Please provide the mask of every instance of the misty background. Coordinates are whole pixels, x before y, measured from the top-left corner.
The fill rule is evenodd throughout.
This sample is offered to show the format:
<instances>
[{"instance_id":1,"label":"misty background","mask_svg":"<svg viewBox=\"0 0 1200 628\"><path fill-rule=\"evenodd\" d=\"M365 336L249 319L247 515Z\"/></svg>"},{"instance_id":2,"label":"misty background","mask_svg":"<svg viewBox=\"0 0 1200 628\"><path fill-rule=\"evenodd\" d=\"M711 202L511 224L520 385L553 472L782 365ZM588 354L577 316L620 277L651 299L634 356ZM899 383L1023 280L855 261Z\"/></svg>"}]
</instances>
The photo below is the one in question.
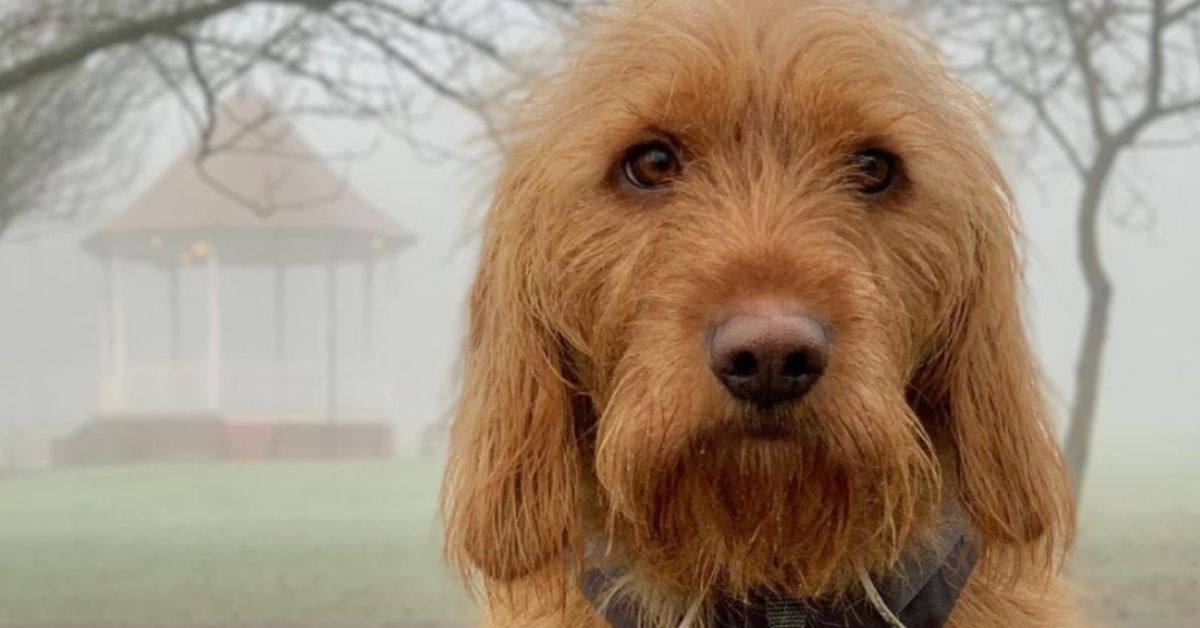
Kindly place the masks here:
<instances>
[{"instance_id":1,"label":"misty background","mask_svg":"<svg viewBox=\"0 0 1200 628\"><path fill-rule=\"evenodd\" d=\"M426 21L406 22L365 2L256 3L0 2L0 207L6 211L0 243L0 626L462 626L474 613L440 562L435 510L444 423L456 395L455 365L465 319L465 299L478 249L477 229L502 159L494 127L531 77L562 60L558 41L577 20L576 2L391 2ZM1171 117L1154 126L1154 139L1122 151L1100 207L1098 243L1114 292L1081 507L1077 557L1070 569L1090 614L1120 626L1191 626L1200 607L1200 400L1200 176L1199 113ZM335 264L334 325L329 326L327 267L318 255L287 270L285 353L278 355L271 266L220 268L220 396L215 409L205 397L209 306L203 253L220 238L189 231L179 243L191 257L180 274L177 349L172 344L170 287L165 267L134 258L121 261L125 379L120 400L112 394L112 274L90 241L142 200L181 159L199 170L222 159L223 106L248 97L269 105L342 184L320 203L336 214L349 203L366 207L409 235L368 271L360 258ZM1026 314L1062 435L1069 429L1090 294L1080 272L1079 201L1085 182L1029 108L972 64L973 52L937 28L950 23L926 2L907 3L968 79L995 100L1002 128L996 148L1018 194L1027 243ZM336 423L385 426L382 449L264 451L235 462L200 445L72 458L62 444L117 415L151 431L187 415L220 424L251 424L279 439L290 429L331 422L326 380L330 365L339 371ZM38 155L27 148L5 151L5 139L19 136L16 100L32 89L73 89L90 84L84 102L121 109L88 142L6 180L4 172ZM112 25L218 3L230 6L212 20L176 25L172 35L104 48L23 83L17 69ZM1086 90L1065 79L1053 110L1084 154L1102 144L1088 135ZM1172 36L1169 97L1200 82L1200 54L1184 45L1200 20L1187 15L1188 34ZM1194 10L1197 3L1143 0L1148 17L1129 31L1141 40L1156 11ZM1116 20L1105 2L1066 3L1090 20ZM343 10L350 24L381 31L335 30L325 12ZM248 202L244 210L269 225L283 215ZM1120 70L1109 87L1135 90L1138 73ZM6 192L43 177L37 192L5 200ZM290 172L292 156L249 156ZM39 138L72 132L69 124L33 129ZM172 360L196 371L188 378L164 374ZM1105 47L1116 35L1097 42L1097 72L1105 74ZM431 69L414 74L406 59L430 60ZM1112 124L1129 108L1119 103L1106 109ZM65 116L99 116L98 110L65 108ZM121 99L95 100L107 84ZM110 71L104 61L137 50ZM386 42L413 44L402 56ZM1044 45L1047 58L1062 52L1056 43ZM331 361L327 333L338 337Z\"/></svg>"}]
</instances>

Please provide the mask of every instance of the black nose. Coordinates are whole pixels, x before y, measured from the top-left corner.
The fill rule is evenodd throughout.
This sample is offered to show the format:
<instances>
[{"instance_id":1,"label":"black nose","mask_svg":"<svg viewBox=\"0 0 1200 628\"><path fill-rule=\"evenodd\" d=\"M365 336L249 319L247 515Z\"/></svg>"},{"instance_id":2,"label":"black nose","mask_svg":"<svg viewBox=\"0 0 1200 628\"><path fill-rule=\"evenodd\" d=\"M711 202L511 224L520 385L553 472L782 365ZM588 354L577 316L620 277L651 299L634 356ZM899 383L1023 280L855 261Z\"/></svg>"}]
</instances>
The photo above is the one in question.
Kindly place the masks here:
<instances>
[{"instance_id":1,"label":"black nose","mask_svg":"<svg viewBox=\"0 0 1200 628\"><path fill-rule=\"evenodd\" d=\"M719 322L709 332L709 355L711 368L729 392L736 398L763 406L769 406L801 398L823 374L829 359L830 342L825 327L818 321L805 315L788 315L766 316L740 315Z\"/></svg>"}]
</instances>

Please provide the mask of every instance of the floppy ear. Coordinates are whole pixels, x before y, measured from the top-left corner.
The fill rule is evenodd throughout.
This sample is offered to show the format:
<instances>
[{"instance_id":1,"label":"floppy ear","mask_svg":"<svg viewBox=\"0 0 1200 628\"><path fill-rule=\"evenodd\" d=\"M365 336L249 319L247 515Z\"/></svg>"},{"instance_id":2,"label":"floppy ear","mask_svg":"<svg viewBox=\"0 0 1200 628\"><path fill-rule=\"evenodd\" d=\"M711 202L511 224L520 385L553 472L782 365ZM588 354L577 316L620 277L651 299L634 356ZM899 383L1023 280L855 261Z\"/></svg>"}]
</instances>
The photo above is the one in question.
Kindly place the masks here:
<instances>
[{"instance_id":1,"label":"floppy ear","mask_svg":"<svg viewBox=\"0 0 1200 628\"><path fill-rule=\"evenodd\" d=\"M1073 528L1073 505L1062 458L1044 408L1037 368L1026 339L1019 306L1020 265L1016 250L1017 235L1010 196L997 173L991 197L976 196L969 255L973 265L954 318L947 330L946 343L935 370L932 395L955 450L958 481L964 505L986 546L1021 546L1018 556L1053 562L1069 542Z\"/></svg>"},{"instance_id":2,"label":"floppy ear","mask_svg":"<svg viewBox=\"0 0 1200 628\"><path fill-rule=\"evenodd\" d=\"M482 258L469 303L470 319L460 403L452 426L450 456L443 489L447 555L465 575L480 573L489 580L509 582L562 558L567 547L580 547L575 505L578 462L569 410L570 399L561 369L558 343L539 310L532 282L536 276L530 220L513 219L511 201L517 195L511 182L503 184L488 225Z\"/></svg>"}]
</instances>

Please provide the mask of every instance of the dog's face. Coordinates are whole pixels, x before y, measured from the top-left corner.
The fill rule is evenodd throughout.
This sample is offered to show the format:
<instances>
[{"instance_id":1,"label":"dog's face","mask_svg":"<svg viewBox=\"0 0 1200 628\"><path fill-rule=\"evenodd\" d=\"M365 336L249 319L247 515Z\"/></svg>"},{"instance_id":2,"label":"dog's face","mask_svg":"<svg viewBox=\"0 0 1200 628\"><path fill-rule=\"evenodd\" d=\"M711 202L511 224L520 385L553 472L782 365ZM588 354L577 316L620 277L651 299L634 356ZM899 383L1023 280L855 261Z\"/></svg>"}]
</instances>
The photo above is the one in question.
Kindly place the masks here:
<instances>
[{"instance_id":1,"label":"dog's face","mask_svg":"<svg viewBox=\"0 0 1200 628\"><path fill-rule=\"evenodd\" d=\"M1069 519L1058 460L1044 423L1017 310L1015 256L1008 192L987 150L977 105L918 44L879 17L820 3L761 0L661 1L637 4L597 28L588 47L561 80L546 89L528 138L515 149L493 209L473 299L467 375L447 487L450 549L495 580L508 580L580 556L584 537L598 537L638 573L667 588L692 591L718 587L737 594L762 585L815 594L842 585L854 568L883 569L935 510L943 487L960 493L985 542L1051 545Z\"/></svg>"}]
</instances>

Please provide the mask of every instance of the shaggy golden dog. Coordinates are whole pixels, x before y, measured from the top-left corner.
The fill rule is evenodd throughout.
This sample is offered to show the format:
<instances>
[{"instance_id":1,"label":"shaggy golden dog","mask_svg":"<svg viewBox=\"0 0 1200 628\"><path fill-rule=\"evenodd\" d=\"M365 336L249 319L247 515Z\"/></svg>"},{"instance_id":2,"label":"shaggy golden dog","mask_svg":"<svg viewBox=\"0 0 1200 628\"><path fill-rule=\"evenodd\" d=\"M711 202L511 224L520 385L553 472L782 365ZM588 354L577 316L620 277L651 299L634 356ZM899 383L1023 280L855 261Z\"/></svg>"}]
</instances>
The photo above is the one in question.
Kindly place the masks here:
<instances>
[{"instance_id":1,"label":"shaggy golden dog","mask_svg":"<svg viewBox=\"0 0 1200 628\"><path fill-rule=\"evenodd\" d=\"M494 626L1003 626L1061 626L1072 622L1057 577L1073 526L1071 502L1018 309L1019 272L1012 199L987 146L987 120L978 99L947 75L928 48L888 18L838 3L797 0L653 0L634 2L598 19L568 71L540 90L513 149L488 219L481 264L471 296L464 390L454 427L443 498L449 556L482 593Z\"/></svg>"}]
</instances>

